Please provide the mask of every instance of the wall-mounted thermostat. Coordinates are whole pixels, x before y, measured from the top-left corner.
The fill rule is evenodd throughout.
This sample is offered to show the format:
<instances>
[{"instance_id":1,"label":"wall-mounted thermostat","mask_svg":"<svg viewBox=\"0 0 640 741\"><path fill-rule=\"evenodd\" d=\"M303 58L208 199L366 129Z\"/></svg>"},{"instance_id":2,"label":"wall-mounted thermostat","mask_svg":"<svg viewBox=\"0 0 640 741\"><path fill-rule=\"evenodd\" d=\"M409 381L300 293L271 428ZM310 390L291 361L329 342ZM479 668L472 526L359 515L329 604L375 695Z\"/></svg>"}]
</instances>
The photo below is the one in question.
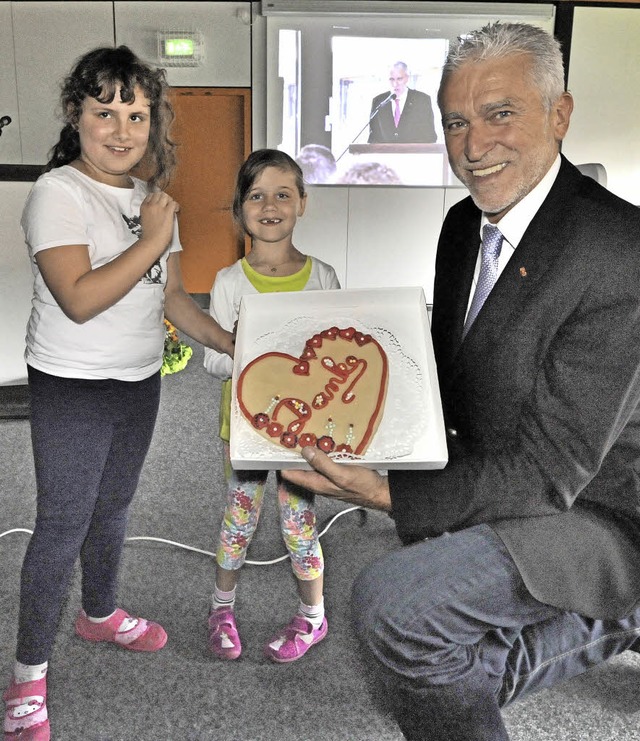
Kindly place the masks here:
<instances>
[{"instance_id":1,"label":"wall-mounted thermostat","mask_svg":"<svg viewBox=\"0 0 640 741\"><path fill-rule=\"evenodd\" d=\"M204 60L204 45L202 35L199 31L162 31L157 33L158 57L161 64L165 66L178 67L199 66Z\"/></svg>"}]
</instances>

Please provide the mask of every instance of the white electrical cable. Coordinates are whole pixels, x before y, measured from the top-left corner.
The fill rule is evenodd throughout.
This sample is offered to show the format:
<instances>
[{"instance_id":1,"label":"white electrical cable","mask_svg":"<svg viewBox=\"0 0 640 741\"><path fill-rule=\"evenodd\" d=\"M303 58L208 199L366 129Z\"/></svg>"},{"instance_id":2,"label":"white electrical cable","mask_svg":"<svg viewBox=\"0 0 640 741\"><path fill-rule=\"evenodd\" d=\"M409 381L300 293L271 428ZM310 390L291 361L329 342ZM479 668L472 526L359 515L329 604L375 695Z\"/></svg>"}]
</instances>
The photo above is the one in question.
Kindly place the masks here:
<instances>
[{"instance_id":1,"label":"white electrical cable","mask_svg":"<svg viewBox=\"0 0 640 741\"><path fill-rule=\"evenodd\" d=\"M31 534L34 532L32 531L27 529L21 528L16 528L4 532L0 534L0 538L13 533L20 532Z\"/></svg>"},{"instance_id":2,"label":"white electrical cable","mask_svg":"<svg viewBox=\"0 0 640 741\"><path fill-rule=\"evenodd\" d=\"M125 539L125 542L136 541L151 541L158 542L174 546L189 551L195 552L215 558L215 553L199 549L195 547L169 540L161 538L149 536L133 536ZM362 507L354 506L341 511L332 517L327 524L319 534L319 538L324 536L335 521L340 517L348 513L359 510L366 514L366 510ZM245 564L250 565L263 566L275 564L288 559L290 555L286 554L275 559L264 561L258 561L246 560ZM33 531L22 528L16 528L0 533L0 539L7 535L19 532L31 534Z\"/></svg>"}]
</instances>

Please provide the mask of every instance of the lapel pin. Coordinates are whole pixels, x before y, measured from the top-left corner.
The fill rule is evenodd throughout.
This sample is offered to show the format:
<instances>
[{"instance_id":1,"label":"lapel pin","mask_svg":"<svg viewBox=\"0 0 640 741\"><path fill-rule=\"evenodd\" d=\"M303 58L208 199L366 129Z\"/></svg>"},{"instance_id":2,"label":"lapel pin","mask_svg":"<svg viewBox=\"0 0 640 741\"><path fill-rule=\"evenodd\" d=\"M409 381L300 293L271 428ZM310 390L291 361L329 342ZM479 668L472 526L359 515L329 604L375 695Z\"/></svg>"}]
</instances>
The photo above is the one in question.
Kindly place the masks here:
<instances>
[{"instance_id":1,"label":"lapel pin","mask_svg":"<svg viewBox=\"0 0 640 741\"><path fill-rule=\"evenodd\" d=\"M519 271L522 278L526 278L527 276L527 272L525 267L523 266L519 268Z\"/></svg>"}]
</instances>

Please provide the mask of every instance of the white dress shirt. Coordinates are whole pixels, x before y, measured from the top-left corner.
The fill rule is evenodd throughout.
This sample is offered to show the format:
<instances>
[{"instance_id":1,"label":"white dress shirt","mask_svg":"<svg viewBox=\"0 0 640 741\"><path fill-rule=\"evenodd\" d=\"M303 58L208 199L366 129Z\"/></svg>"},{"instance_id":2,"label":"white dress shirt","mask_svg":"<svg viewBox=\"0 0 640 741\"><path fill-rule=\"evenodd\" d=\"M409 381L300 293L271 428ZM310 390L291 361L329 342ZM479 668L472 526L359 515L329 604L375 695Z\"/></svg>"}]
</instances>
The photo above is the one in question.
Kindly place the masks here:
<instances>
[{"instance_id":1,"label":"white dress shirt","mask_svg":"<svg viewBox=\"0 0 640 741\"><path fill-rule=\"evenodd\" d=\"M508 263L530 223L547 196L559 172L561 161L559 154L549 170L539 183L496 224L504 238L498 262L498 277ZM470 293L467 314L471 304L479 276L481 261L482 228L490 221L483 212L480 224L478 254L473 281L473 288Z\"/></svg>"}]
</instances>

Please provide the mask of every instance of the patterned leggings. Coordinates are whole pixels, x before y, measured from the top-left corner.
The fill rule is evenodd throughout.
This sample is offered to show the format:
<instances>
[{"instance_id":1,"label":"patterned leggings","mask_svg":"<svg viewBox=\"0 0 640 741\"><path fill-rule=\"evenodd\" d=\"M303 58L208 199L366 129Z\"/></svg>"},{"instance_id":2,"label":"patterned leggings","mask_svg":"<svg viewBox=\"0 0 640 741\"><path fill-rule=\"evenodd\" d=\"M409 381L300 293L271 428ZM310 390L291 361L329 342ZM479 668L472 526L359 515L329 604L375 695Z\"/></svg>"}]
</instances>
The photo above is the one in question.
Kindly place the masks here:
<instances>
[{"instance_id":1,"label":"patterned leggings","mask_svg":"<svg viewBox=\"0 0 640 741\"><path fill-rule=\"evenodd\" d=\"M268 471L235 471L230 464L229 445L224 443L225 463L225 477L227 481L227 501L220 533L220 543L216 554L218 566L228 570L239 570L244 563L249 545L257 527ZM305 496L293 492L288 484L282 480L277 471L277 491L279 506L281 529L285 545L290 556L293 571L298 580L311 581L322 575L324 567L323 555L316 527L316 517L313 507L313 495L304 491Z\"/></svg>"}]
</instances>

